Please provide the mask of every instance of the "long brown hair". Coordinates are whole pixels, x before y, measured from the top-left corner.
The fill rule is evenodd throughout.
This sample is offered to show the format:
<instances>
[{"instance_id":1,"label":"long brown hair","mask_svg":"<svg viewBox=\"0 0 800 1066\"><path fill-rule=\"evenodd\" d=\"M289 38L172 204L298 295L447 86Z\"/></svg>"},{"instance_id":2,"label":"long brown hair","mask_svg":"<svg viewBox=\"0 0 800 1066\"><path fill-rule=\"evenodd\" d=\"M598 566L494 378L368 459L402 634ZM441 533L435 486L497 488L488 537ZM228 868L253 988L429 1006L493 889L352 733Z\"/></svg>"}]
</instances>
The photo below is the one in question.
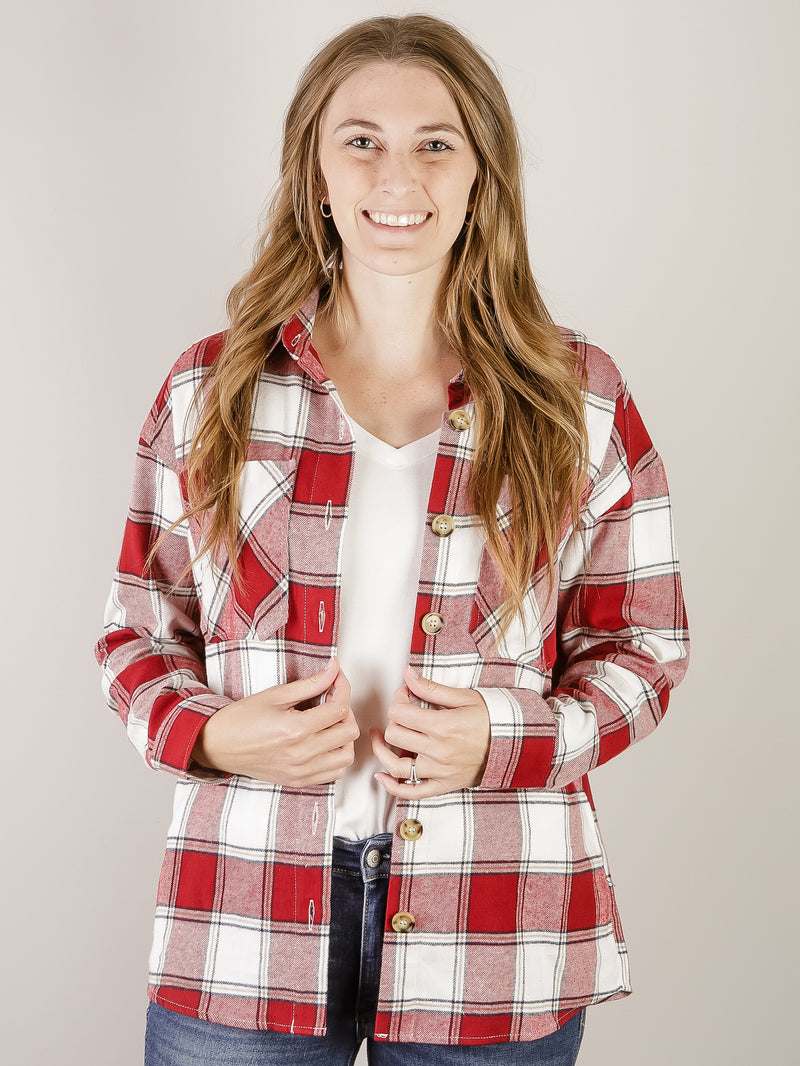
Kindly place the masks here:
<instances>
[{"instance_id":1,"label":"long brown hair","mask_svg":"<svg viewBox=\"0 0 800 1066\"><path fill-rule=\"evenodd\" d=\"M440 77L458 107L478 162L472 216L453 247L449 271L439 294L437 313L441 331L461 362L476 408L478 437L470 481L471 502L506 581L502 628L518 613L542 547L549 561L551 582L557 545L569 524L577 520L587 452L581 361L564 341L547 312L531 274L526 238L519 145L511 109L497 75L481 52L453 26L429 15L372 18L354 25L324 45L304 70L286 115L280 177L251 270L233 287L227 302L230 324L222 352L211 370L187 464L190 511L205 518L202 552L226 548L232 560L236 558L238 483L248 444L254 389L277 330L315 288L320 288L320 310L336 312L340 293L341 242L333 223L322 218L318 204L324 188L318 162L320 119L331 96L349 76L367 64L382 62L422 67ZM507 476L514 524L510 535L497 524L497 504Z\"/></svg>"}]
</instances>

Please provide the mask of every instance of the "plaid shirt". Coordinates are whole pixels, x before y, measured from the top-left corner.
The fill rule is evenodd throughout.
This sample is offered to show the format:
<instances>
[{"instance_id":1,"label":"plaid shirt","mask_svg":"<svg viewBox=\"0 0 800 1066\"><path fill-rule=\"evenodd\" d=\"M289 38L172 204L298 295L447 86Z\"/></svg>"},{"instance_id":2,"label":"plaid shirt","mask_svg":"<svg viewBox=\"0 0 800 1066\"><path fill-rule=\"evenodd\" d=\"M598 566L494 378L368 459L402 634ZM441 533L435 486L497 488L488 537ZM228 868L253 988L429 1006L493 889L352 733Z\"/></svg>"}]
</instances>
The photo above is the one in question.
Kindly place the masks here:
<instances>
[{"instance_id":1,"label":"plaid shirt","mask_svg":"<svg viewBox=\"0 0 800 1066\"><path fill-rule=\"evenodd\" d=\"M587 364L590 479L579 531L565 536L558 552L558 594L549 597L546 567L532 576L522 619L498 640L497 613L503 590L499 569L481 545L466 491L477 429L473 405L460 377L451 382L429 502L409 661L424 675L444 684L480 690L492 719L490 749L481 786L397 806L376 1031L377 1039L457 1044L528 1040L544 1036L584 1006L629 992L627 954L585 774L655 729L686 666L687 634L665 478L660 461L613 361L576 334L564 334ZM177 775L175 806L159 885L149 995L168 1008L228 1025L316 1034L325 1033L334 786L294 789L201 770L190 758L197 733L210 714L229 702L317 671L337 649L340 564L354 446L349 422L310 344L314 297L283 328L259 379L241 491L239 557L244 583L235 587L226 560L202 558L183 574L198 545L198 522L185 520L165 539L149 575L143 566L149 547L187 507L182 468L191 437L193 398L223 342L220 334L195 345L179 359L149 414L140 440L130 513L98 651L108 700L149 766ZM451 536L435 535L430 520L445 513L456 521ZM394 932L391 917L409 911L416 920L411 932ZM428 636L420 622L431 611L444 619L442 631ZM509 500L505 492L498 503L498 522L509 527ZM408 819L422 823L422 835L406 834Z\"/></svg>"}]
</instances>

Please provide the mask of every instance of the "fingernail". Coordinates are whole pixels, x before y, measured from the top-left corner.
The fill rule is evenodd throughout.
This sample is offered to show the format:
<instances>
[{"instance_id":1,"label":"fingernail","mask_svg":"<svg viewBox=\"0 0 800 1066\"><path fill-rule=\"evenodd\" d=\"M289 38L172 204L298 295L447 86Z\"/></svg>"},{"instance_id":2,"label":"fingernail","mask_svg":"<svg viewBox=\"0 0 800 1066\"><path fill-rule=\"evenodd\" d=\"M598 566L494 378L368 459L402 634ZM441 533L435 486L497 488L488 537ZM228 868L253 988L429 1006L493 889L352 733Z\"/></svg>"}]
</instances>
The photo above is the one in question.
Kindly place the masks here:
<instances>
[{"instance_id":1,"label":"fingernail","mask_svg":"<svg viewBox=\"0 0 800 1066\"><path fill-rule=\"evenodd\" d=\"M407 668L410 673L413 677L420 677L420 676L416 669L410 664L408 664Z\"/></svg>"}]
</instances>

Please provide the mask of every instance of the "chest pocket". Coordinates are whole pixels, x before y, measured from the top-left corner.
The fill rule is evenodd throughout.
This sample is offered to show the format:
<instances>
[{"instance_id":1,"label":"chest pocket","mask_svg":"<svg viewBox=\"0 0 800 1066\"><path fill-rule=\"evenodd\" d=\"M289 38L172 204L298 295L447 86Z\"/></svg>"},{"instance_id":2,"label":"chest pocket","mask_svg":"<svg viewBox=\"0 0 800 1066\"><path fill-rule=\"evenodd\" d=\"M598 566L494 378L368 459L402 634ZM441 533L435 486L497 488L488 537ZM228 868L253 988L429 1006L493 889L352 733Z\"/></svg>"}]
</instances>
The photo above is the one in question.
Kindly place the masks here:
<instances>
[{"instance_id":1,"label":"chest pocket","mask_svg":"<svg viewBox=\"0 0 800 1066\"><path fill-rule=\"evenodd\" d=\"M255 459L246 461L240 477L237 550L238 580L234 580L232 563L226 552L220 552L212 562L206 554L196 563L195 572L200 591L208 642L247 639L266 640L285 624L288 616L289 564L289 518L296 464L292 461Z\"/></svg>"},{"instance_id":2,"label":"chest pocket","mask_svg":"<svg viewBox=\"0 0 800 1066\"><path fill-rule=\"evenodd\" d=\"M481 684L505 687L524 687L541 691L547 671L546 654L540 598L542 587L540 583L530 582L524 599L522 615L514 617L502 637L499 636L498 613L503 600L503 583L499 569L486 551L474 600L470 633L482 663Z\"/></svg>"}]
</instances>

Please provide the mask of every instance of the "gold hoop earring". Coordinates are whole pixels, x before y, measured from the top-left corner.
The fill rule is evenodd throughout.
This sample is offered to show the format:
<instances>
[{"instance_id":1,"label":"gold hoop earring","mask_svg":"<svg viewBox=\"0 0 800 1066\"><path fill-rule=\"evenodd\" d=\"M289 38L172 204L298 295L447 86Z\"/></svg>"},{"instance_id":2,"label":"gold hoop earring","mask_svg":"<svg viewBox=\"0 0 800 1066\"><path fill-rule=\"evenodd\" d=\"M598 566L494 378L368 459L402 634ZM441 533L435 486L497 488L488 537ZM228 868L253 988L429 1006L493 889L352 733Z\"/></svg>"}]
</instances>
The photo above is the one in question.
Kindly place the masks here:
<instances>
[{"instance_id":1,"label":"gold hoop earring","mask_svg":"<svg viewBox=\"0 0 800 1066\"><path fill-rule=\"evenodd\" d=\"M332 211L330 208L327 214L324 209L327 202L327 198L323 198L320 202L320 210L323 218L328 219L332 217Z\"/></svg>"}]
</instances>

